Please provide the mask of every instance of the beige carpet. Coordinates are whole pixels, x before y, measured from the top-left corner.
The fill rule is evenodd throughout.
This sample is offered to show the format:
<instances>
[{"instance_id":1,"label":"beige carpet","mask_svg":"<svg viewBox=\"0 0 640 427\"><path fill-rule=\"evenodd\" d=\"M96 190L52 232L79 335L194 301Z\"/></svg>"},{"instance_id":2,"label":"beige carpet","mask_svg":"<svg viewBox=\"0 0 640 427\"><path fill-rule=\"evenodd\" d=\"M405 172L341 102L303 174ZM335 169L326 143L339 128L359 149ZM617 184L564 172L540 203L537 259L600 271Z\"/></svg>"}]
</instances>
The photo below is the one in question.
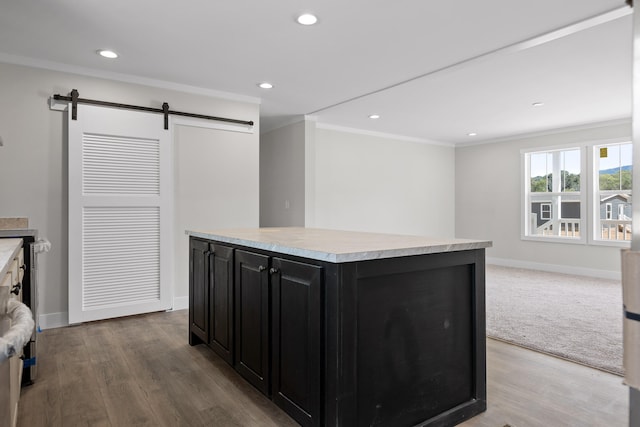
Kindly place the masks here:
<instances>
[{"instance_id":1,"label":"beige carpet","mask_svg":"<svg viewBox=\"0 0 640 427\"><path fill-rule=\"evenodd\" d=\"M602 279L488 265L486 276L486 293L487 335L499 339L571 360L617 374L622 374L622 294L620 281Z\"/></svg>"}]
</instances>

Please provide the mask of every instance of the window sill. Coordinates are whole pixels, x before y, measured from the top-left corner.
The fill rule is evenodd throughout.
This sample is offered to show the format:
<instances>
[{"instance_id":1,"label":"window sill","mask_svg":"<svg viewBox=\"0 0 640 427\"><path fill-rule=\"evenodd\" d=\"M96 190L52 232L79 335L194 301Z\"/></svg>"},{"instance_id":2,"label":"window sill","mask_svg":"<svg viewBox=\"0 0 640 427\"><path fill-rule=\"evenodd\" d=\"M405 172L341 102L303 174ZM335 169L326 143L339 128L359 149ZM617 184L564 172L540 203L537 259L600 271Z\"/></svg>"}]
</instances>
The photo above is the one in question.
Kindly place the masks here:
<instances>
[{"instance_id":1,"label":"window sill","mask_svg":"<svg viewBox=\"0 0 640 427\"><path fill-rule=\"evenodd\" d=\"M559 237L539 236L521 236L521 240L526 241L533 241L553 243L570 244L578 244L583 245L587 244L586 239L582 238Z\"/></svg>"},{"instance_id":2,"label":"window sill","mask_svg":"<svg viewBox=\"0 0 640 427\"><path fill-rule=\"evenodd\" d=\"M593 240L589 242L590 245L599 246L613 247L624 248L630 248L631 246L631 241L617 241L597 240Z\"/></svg>"},{"instance_id":3,"label":"window sill","mask_svg":"<svg viewBox=\"0 0 640 427\"><path fill-rule=\"evenodd\" d=\"M527 236L521 236L521 241L533 241L549 243L572 244L607 247L630 248L632 242L628 241L616 241L594 240L587 241L584 239L561 237L549 237Z\"/></svg>"}]
</instances>

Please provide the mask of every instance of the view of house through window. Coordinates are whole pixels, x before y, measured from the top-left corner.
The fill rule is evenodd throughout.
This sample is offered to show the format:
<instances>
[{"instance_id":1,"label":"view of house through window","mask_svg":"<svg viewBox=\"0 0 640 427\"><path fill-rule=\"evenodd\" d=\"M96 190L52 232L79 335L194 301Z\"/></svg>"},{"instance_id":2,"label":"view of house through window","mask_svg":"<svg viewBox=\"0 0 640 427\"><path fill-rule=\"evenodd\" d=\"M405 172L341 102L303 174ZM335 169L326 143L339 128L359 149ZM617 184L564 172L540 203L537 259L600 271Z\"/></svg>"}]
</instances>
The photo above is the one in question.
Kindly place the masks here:
<instances>
[{"instance_id":1,"label":"view of house through window","mask_svg":"<svg viewBox=\"0 0 640 427\"><path fill-rule=\"evenodd\" d=\"M623 143L594 146L594 168L596 173L594 180L597 184L594 197L599 203L594 209L594 239L606 241L631 241L632 193L632 143Z\"/></svg>"},{"instance_id":2,"label":"view of house through window","mask_svg":"<svg viewBox=\"0 0 640 427\"><path fill-rule=\"evenodd\" d=\"M583 228L581 187L583 178L581 174L581 151L578 147L573 149L526 153L526 160L527 165L529 188L527 192L528 219L526 218L528 229L527 236L558 237L580 239Z\"/></svg>"},{"instance_id":3,"label":"view of house through window","mask_svg":"<svg viewBox=\"0 0 640 427\"><path fill-rule=\"evenodd\" d=\"M524 171L525 216L523 220L523 238L548 239L563 239L586 243L587 239L592 242L627 242L631 240L632 190L632 142L623 142L595 145L589 150L577 147L554 150L538 151L523 151ZM587 164L593 167L590 173L585 174L583 170ZM587 229L591 231L587 237ZM587 163L586 155L590 156Z\"/></svg>"}]
</instances>

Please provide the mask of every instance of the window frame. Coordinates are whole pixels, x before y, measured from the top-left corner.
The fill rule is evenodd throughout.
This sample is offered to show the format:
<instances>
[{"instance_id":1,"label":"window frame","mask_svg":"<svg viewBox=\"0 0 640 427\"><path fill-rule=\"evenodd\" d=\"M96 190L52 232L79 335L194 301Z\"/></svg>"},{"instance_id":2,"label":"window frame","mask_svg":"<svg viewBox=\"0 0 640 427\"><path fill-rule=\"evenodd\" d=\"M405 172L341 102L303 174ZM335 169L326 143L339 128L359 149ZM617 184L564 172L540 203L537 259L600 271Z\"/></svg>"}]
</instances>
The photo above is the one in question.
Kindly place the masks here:
<instances>
[{"instance_id":1,"label":"window frame","mask_svg":"<svg viewBox=\"0 0 640 427\"><path fill-rule=\"evenodd\" d=\"M569 244L586 244L588 239L588 233L584 230L589 230L588 217L586 213L588 208L587 200L588 176L587 160L585 155L586 147L582 144L566 144L562 145L521 149L521 240L547 242ZM580 154L580 192L565 192L557 193L553 192L537 193L532 194L544 194L554 198L560 195L570 196L571 199L579 201L581 216L579 223L580 233L580 237L546 236L529 234L530 223L531 185L530 166L529 155L537 153L545 153L561 151L570 151L573 150L579 150ZM561 214L560 208L558 214Z\"/></svg>"},{"instance_id":2,"label":"window frame","mask_svg":"<svg viewBox=\"0 0 640 427\"><path fill-rule=\"evenodd\" d=\"M562 144L551 146L521 148L521 160L521 241L534 241L567 244L573 244L630 248L630 241L596 239L597 233L596 226L600 224L596 220L600 214L599 191L599 173L596 169L596 147L613 144L622 144L632 142L630 137L622 137L606 139L590 140L572 144ZM580 193L580 204L581 218L580 227L581 235L579 239L559 236L550 236L528 235L530 206L531 199L529 197L531 181L528 158L529 154L559 151L565 151L578 148L581 154ZM548 192L544 194L552 195L557 193ZM631 195L634 189L630 189ZM612 208L612 218L614 213Z\"/></svg>"},{"instance_id":3,"label":"window frame","mask_svg":"<svg viewBox=\"0 0 640 427\"><path fill-rule=\"evenodd\" d=\"M596 237L599 231L599 222L596 218L600 215L599 208L599 199L600 195L599 184L599 171L596 167L599 147L604 145L608 145L632 143L632 139L630 138L619 138L594 141L587 145L589 156L590 180L589 184L591 221L590 227L589 240L588 244L596 246L605 246L623 248L631 248L631 241L619 240L608 240ZM611 215L613 220L616 213L612 207ZM633 198L633 187L629 192ZM632 154L632 164L633 162L633 152Z\"/></svg>"}]
</instances>

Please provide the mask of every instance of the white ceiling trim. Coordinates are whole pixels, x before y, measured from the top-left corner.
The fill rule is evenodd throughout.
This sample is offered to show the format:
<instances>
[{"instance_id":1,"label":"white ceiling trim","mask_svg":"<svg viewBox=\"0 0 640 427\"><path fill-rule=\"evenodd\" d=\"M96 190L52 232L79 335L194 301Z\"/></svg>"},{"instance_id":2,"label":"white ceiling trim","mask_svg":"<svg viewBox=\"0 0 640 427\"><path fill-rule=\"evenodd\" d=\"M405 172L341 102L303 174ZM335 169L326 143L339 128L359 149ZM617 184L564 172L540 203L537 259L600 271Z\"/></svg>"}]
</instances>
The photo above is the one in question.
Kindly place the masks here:
<instances>
[{"instance_id":1,"label":"white ceiling trim","mask_svg":"<svg viewBox=\"0 0 640 427\"><path fill-rule=\"evenodd\" d=\"M566 26L534 37L463 60L458 62L385 87L330 105L308 113L306 114L316 114L329 109L366 97L393 89L411 82L441 73L448 72L480 62L494 59L499 56L511 54L535 47L579 32L632 14L632 8L628 6L624 6L610 11Z\"/></svg>"},{"instance_id":2,"label":"white ceiling trim","mask_svg":"<svg viewBox=\"0 0 640 427\"><path fill-rule=\"evenodd\" d=\"M253 104L261 104L260 98L204 88L138 76L70 65L49 61L8 54L0 52L0 62L5 63L68 73L122 82L135 84L187 93L195 94L210 97Z\"/></svg>"},{"instance_id":3,"label":"white ceiling trim","mask_svg":"<svg viewBox=\"0 0 640 427\"><path fill-rule=\"evenodd\" d=\"M395 140L414 142L425 144L451 147L455 147L455 144L446 142L437 141L433 140L394 134L373 131L354 128L339 126L326 123L317 122L316 125L316 129L322 129L363 135L376 137Z\"/></svg>"},{"instance_id":4,"label":"white ceiling trim","mask_svg":"<svg viewBox=\"0 0 640 427\"><path fill-rule=\"evenodd\" d=\"M566 133L605 127L623 125L629 125L629 138L631 138L631 117L623 118L592 123L552 129L513 135L505 137L485 140L474 142L457 143L455 146L459 148L482 145L500 143L511 141L533 138L557 134Z\"/></svg>"}]
</instances>

